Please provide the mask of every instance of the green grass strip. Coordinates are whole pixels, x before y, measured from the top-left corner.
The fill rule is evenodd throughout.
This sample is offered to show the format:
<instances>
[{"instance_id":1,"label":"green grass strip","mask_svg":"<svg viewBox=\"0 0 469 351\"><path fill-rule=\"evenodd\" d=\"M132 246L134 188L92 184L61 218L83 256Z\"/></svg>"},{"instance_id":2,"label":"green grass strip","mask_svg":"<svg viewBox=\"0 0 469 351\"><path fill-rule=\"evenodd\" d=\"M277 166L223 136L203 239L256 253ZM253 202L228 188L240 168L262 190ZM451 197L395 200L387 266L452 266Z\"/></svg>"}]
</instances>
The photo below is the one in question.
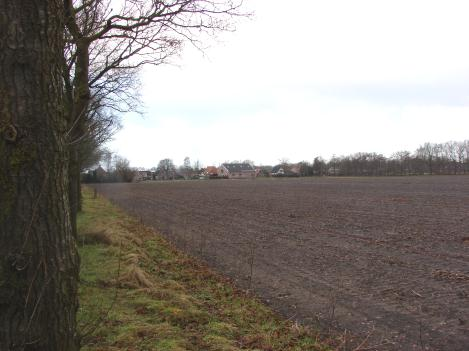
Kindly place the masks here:
<instances>
[{"instance_id":1,"label":"green grass strip","mask_svg":"<svg viewBox=\"0 0 469 351\"><path fill-rule=\"evenodd\" d=\"M79 237L79 248L81 259L80 284L80 308L78 314L79 330L82 337L83 350L103 350L211 351L231 351L244 350L287 351L328 350L318 340L318 334L311 329L283 320L258 300L237 289L227 280L168 244L160 235L123 212L102 197L94 199L91 190L84 188L83 211L78 217Z\"/></svg>"}]
</instances>

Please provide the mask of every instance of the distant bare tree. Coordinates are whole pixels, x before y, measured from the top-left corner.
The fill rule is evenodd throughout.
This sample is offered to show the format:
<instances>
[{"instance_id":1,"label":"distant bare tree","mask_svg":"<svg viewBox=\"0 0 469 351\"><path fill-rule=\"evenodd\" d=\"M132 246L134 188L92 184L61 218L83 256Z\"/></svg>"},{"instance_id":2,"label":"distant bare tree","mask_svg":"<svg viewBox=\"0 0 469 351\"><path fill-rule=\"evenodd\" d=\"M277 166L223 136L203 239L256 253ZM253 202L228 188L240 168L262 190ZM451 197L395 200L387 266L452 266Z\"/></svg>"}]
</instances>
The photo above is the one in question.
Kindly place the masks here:
<instances>
[{"instance_id":1,"label":"distant bare tree","mask_svg":"<svg viewBox=\"0 0 469 351\"><path fill-rule=\"evenodd\" d=\"M426 162L427 168L429 173L433 175L433 170L435 155L435 146L432 144L427 142L422 146L417 149L416 153L417 157L419 157Z\"/></svg>"},{"instance_id":2,"label":"distant bare tree","mask_svg":"<svg viewBox=\"0 0 469 351\"><path fill-rule=\"evenodd\" d=\"M163 180L167 180L174 179L176 169L172 160L167 158L166 159L160 160L157 169L159 174L159 178Z\"/></svg>"},{"instance_id":3,"label":"distant bare tree","mask_svg":"<svg viewBox=\"0 0 469 351\"><path fill-rule=\"evenodd\" d=\"M104 149L102 155L101 160L103 163L105 168L107 172L111 171L112 167L112 165L113 153L108 149Z\"/></svg>"},{"instance_id":4,"label":"distant bare tree","mask_svg":"<svg viewBox=\"0 0 469 351\"><path fill-rule=\"evenodd\" d=\"M403 150L405 151L400 151L396 152L391 156L391 160L393 160L397 161L399 175L409 175L411 172L410 166L411 154L409 151Z\"/></svg>"},{"instance_id":5,"label":"distant bare tree","mask_svg":"<svg viewBox=\"0 0 469 351\"><path fill-rule=\"evenodd\" d=\"M303 161L298 164L299 168L299 175L302 176L312 176L313 174L313 169L312 165L308 162L307 161Z\"/></svg>"},{"instance_id":6,"label":"distant bare tree","mask_svg":"<svg viewBox=\"0 0 469 351\"><path fill-rule=\"evenodd\" d=\"M469 140L465 140L463 143L464 155L464 173L469 172Z\"/></svg>"},{"instance_id":7,"label":"distant bare tree","mask_svg":"<svg viewBox=\"0 0 469 351\"><path fill-rule=\"evenodd\" d=\"M83 155L82 164L83 168L86 169L94 168L100 165L100 164L106 156L108 150L104 148L97 147L93 145L94 146L90 146L90 150Z\"/></svg>"},{"instance_id":8,"label":"distant bare tree","mask_svg":"<svg viewBox=\"0 0 469 351\"><path fill-rule=\"evenodd\" d=\"M190 158L185 156L183 165L180 169L181 174L183 175L185 179L190 179L193 175L194 172L192 167L191 165Z\"/></svg>"},{"instance_id":9,"label":"distant bare tree","mask_svg":"<svg viewBox=\"0 0 469 351\"><path fill-rule=\"evenodd\" d=\"M450 142L446 142L443 146L443 150L445 158L451 163L452 172L455 174L459 173L458 172L458 143L454 141L448 141Z\"/></svg>"},{"instance_id":10,"label":"distant bare tree","mask_svg":"<svg viewBox=\"0 0 469 351\"><path fill-rule=\"evenodd\" d=\"M135 175L135 170L130 167L130 163L129 162L126 158L119 156L115 156L114 161L114 167L115 173L117 177L117 181L124 182L132 182L133 179Z\"/></svg>"},{"instance_id":11,"label":"distant bare tree","mask_svg":"<svg viewBox=\"0 0 469 351\"><path fill-rule=\"evenodd\" d=\"M327 167L325 160L321 157L315 157L313 163L312 167L313 175L322 176L327 174Z\"/></svg>"},{"instance_id":12,"label":"distant bare tree","mask_svg":"<svg viewBox=\"0 0 469 351\"><path fill-rule=\"evenodd\" d=\"M339 166L340 158L335 155L333 155L328 164L328 169L327 174L335 176L340 175L340 170Z\"/></svg>"},{"instance_id":13,"label":"distant bare tree","mask_svg":"<svg viewBox=\"0 0 469 351\"><path fill-rule=\"evenodd\" d=\"M457 145L456 149L457 161L460 166L460 172L464 173L465 175L466 171L465 166L464 167L465 161L465 142L458 142Z\"/></svg>"}]
</instances>

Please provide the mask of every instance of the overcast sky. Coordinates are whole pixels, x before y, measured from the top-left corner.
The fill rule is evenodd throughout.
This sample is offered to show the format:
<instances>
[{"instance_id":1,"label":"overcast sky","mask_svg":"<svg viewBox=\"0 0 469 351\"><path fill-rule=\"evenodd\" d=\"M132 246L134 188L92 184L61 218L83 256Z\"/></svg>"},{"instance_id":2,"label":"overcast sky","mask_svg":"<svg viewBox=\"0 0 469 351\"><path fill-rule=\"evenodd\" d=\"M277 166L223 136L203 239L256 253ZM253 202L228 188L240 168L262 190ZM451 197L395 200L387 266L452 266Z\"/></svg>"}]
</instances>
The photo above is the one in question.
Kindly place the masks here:
<instances>
[{"instance_id":1,"label":"overcast sky","mask_svg":"<svg viewBox=\"0 0 469 351\"><path fill-rule=\"evenodd\" d=\"M275 164L286 158L293 162L310 161L320 155L326 158L363 151L377 152L389 156L393 151L406 150L413 151L422 143L469 139L469 1L323 0L298 0L291 2L276 0L246 0L247 9L256 12L252 19L239 21L236 32L222 35L217 43L212 43L205 56L189 48L174 62L178 65L146 68L142 77L142 94L146 112L144 117L129 114L123 117L123 128L108 146L130 160L132 166L149 168L157 165L160 159L171 158L177 164L182 164L185 155L206 165L217 165L226 161L251 159L257 164Z\"/></svg>"}]
</instances>

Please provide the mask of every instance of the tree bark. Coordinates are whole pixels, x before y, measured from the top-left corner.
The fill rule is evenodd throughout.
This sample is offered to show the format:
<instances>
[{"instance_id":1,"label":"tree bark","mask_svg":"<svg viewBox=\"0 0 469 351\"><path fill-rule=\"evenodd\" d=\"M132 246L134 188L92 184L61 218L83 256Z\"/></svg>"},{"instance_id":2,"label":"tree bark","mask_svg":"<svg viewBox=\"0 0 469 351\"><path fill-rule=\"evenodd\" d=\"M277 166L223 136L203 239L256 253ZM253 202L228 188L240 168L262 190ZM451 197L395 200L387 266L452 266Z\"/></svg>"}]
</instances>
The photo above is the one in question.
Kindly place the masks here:
<instances>
[{"instance_id":1,"label":"tree bark","mask_svg":"<svg viewBox=\"0 0 469 351\"><path fill-rule=\"evenodd\" d=\"M86 119L91 96L89 85L89 47L90 43L88 39L83 37L77 32L73 34L78 37L77 41L76 60L76 70L74 80L74 84L75 88L73 105L69 115L72 118L69 120L70 134L69 138L71 143L69 168L70 172L70 188L69 188L72 225L72 231L76 237L77 232L76 223L77 214L81 209L81 189L80 174L82 166L80 154L81 141L87 135L86 126ZM71 8L67 8L67 22L74 21ZM74 28L70 24L68 28Z\"/></svg>"},{"instance_id":2,"label":"tree bark","mask_svg":"<svg viewBox=\"0 0 469 351\"><path fill-rule=\"evenodd\" d=\"M79 201L81 189L79 176L80 174L80 167L78 161L78 145L74 145L69 148L68 170L69 174L69 185L68 189L69 199L72 234L76 239L77 235L77 215L80 209L79 206Z\"/></svg>"},{"instance_id":3,"label":"tree bark","mask_svg":"<svg viewBox=\"0 0 469 351\"><path fill-rule=\"evenodd\" d=\"M79 261L72 231L68 190L68 154L65 142L67 127L63 106L63 84L61 75L63 48L63 2L59 0L0 0L0 350L28 350L73 351L78 349L76 332L77 289Z\"/></svg>"}]
</instances>

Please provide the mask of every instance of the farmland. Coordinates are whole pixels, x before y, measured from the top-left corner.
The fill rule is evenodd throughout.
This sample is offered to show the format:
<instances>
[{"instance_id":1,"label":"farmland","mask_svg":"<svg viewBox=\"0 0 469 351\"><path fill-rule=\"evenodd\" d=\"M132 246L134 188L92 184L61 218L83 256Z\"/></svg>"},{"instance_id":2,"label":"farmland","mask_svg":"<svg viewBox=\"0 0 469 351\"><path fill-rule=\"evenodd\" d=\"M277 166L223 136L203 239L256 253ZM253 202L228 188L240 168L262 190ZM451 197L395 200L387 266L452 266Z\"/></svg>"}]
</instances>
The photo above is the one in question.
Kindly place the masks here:
<instances>
[{"instance_id":1,"label":"farmland","mask_svg":"<svg viewBox=\"0 0 469 351\"><path fill-rule=\"evenodd\" d=\"M469 340L469 176L436 176L432 177L354 178L314 178L155 182L129 184L96 184L99 192L162 233L178 247L202 259L234 280L241 287L252 290L286 317L319 326L325 330L348 331L359 340L366 340L366 344L380 350L467 350Z\"/></svg>"}]
</instances>

